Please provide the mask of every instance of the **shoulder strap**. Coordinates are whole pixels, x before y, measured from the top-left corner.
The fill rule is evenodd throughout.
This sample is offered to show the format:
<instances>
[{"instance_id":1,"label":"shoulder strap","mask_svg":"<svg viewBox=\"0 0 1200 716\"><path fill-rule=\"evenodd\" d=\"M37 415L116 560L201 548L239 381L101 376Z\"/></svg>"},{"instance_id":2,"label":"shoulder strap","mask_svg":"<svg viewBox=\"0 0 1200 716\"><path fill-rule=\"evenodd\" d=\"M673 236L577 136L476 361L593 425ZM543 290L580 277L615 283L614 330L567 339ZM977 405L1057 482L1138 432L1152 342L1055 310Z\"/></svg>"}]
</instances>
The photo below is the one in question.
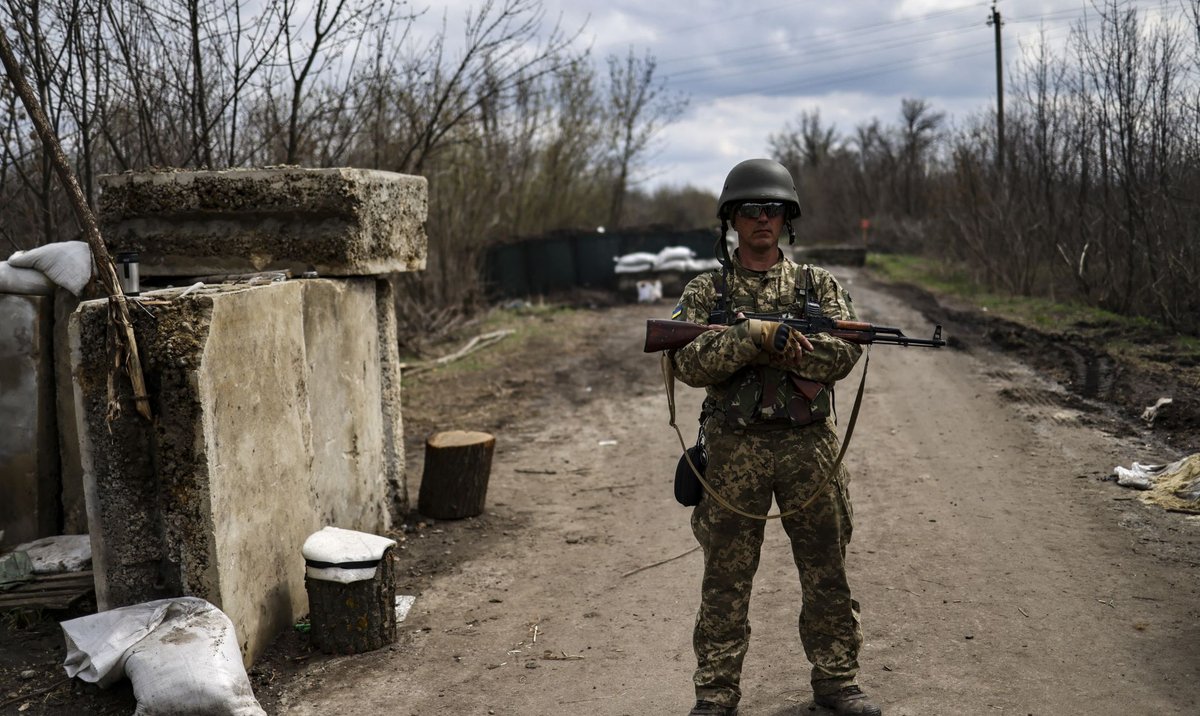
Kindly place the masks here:
<instances>
[{"instance_id":1,"label":"shoulder strap","mask_svg":"<svg viewBox=\"0 0 1200 716\"><path fill-rule=\"evenodd\" d=\"M714 322L711 317L716 316L722 316L722 322L730 323L727 307L727 299L726 292L728 284L728 269L724 266L719 273L714 271L712 275L713 285L717 295L717 299L713 309L710 313L710 322Z\"/></svg>"}]
</instances>

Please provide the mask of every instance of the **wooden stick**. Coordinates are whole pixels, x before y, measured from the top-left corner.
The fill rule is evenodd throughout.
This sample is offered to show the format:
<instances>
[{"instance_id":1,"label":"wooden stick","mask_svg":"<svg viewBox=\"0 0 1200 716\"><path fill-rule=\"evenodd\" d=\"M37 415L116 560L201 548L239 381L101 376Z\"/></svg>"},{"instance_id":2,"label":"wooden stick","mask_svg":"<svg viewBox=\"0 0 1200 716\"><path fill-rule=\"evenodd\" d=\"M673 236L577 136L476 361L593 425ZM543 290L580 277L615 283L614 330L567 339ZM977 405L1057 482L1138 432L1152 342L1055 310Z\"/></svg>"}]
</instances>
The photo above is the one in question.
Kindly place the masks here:
<instances>
[{"instance_id":1,"label":"wooden stick","mask_svg":"<svg viewBox=\"0 0 1200 716\"><path fill-rule=\"evenodd\" d=\"M36 96L27 81L8 41L6 28L0 23L0 58L10 81L14 87L33 123L54 169L64 187L92 254L97 273L109 298L110 336L115 347L108 383L108 421L114 420L121 410L116 396L114 375L123 366L131 382L137 411L148 420L152 419L148 396L134 332L130 319L125 296L120 286L115 267L101 236L95 216L88 205L76 178Z\"/></svg>"},{"instance_id":2,"label":"wooden stick","mask_svg":"<svg viewBox=\"0 0 1200 716\"><path fill-rule=\"evenodd\" d=\"M701 546L697 546L681 554L647 565L632 570L621 575L622 578L624 578L643 571L680 559L690 554L699 550Z\"/></svg>"},{"instance_id":3,"label":"wooden stick","mask_svg":"<svg viewBox=\"0 0 1200 716\"><path fill-rule=\"evenodd\" d=\"M0 708L4 708L12 704L28 699L46 694L55 690L71 680L69 677L63 677L49 686L24 694L20 694L0 703Z\"/></svg>"},{"instance_id":4,"label":"wooden stick","mask_svg":"<svg viewBox=\"0 0 1200 716\"><path fill-rule=\"evenodd\" d=\"M402 364L401 368L407 375L432 369L460 359L476 351L494 343L515 332L512 328L483 334L473 338L459 350L435 360L411 365Z\"/></svg>"}]
</instances>

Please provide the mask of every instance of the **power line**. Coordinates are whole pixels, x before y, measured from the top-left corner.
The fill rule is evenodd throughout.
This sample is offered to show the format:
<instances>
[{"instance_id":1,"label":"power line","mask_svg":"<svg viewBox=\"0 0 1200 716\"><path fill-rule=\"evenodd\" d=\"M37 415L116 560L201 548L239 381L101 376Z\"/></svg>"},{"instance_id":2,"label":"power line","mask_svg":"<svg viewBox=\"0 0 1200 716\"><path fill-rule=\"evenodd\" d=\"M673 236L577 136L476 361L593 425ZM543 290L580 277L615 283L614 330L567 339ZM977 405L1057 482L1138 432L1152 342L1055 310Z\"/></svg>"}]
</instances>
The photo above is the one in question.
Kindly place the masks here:
<instances>
[{"instance_id":1,"label":"power line","mask_svg":"<svg viewBox=\"0 0 1200 716\"><path fill-rule=\"evenodd\" d=\"M872 45L869 49L857 49L843 48L832 54L825 53L815 60L807 59L807 55L813 52L812 48L805 48L803 56L788 56L778 55L772 58L763 58L767 64L760 62L754 64L750 71L758 73L764 70L782 69L800 64L806 65L873 54L883 50L894 49L923 42L940 37L958 35L977 30L972 26L940 30L904 38L897 38ZM700 73L708 73L712 76L717 77L739 74L731 71L745 66L737 65L730 67L724 67L714 71L709 68L697 68L671 74L672 79ZM782 61L770 64L771 60Z\"/></svg>"},{"instance_id":2,"label":"power line","mask_svg":"<svg viewBox=\"0 0 1200 716\"><path fill-rule=\"evenodd\" d=\"M957 60L979 57L990 55L994 51L991 47L975 43L968 47L958 47L903 61L879 63L856 69L825 74L799 80L795 80L747 89L746 94L769 94L783 92L802 92L834 83L883 76L902 70L911 69ZM1068 33L1062 32L1063 37Z\"/></svg>"},{"instance_id":3,"label":"power line","mask_svg":"<svg viewBox=\"0 0 1200 716\"><path fill-rule=\"evenodd\" d=\"M897 27L955 14L985 6L988 2L980 2L903 19L878 22L857 26L834 32L820 34L796 39L808 43L841 39L854 35L871 34L881 29ZM660 59L660 64L688 61L701 58L758 52L762 48L740 47L724 50L718 50L677 57ZM730 24L727 17L712 23L706 23L690 28L671 30L665 32L682 32L718 22L726 25ZM782 7L794 7L794 4Z\"/></svg>"}]
</instances>

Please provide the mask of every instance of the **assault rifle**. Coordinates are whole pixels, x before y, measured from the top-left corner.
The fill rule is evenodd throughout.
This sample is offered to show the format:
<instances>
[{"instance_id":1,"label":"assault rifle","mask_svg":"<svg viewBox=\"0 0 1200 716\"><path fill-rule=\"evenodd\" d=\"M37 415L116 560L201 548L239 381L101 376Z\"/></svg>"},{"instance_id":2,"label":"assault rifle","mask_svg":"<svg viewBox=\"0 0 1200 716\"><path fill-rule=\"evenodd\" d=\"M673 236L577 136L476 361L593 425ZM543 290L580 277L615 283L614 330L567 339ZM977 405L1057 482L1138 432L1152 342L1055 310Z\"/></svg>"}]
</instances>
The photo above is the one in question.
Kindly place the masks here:
<instances>
[{"instance_id":1,"label":"assault rifle","mask_svg":"<svg viewBox=\"0 0 1200 716\"><path fill-rule=\"evenodd\" d=\"M947 343L942 339L942 325L936 325L932 339L913 338L905 335L899 328L879 326L863 322L838 320L817 315L807 315L801 318L782 317L775 314L741 313L745 318L772 321L783 323L807 336L819 333L823 333L855 343L864 344L880 343L906 346L941 347ZM704 325L687 322L661 319L648 319L644 352L648 353L681 348L705 332L724 329L726 325Z\"/></svg>"}]
</instances>

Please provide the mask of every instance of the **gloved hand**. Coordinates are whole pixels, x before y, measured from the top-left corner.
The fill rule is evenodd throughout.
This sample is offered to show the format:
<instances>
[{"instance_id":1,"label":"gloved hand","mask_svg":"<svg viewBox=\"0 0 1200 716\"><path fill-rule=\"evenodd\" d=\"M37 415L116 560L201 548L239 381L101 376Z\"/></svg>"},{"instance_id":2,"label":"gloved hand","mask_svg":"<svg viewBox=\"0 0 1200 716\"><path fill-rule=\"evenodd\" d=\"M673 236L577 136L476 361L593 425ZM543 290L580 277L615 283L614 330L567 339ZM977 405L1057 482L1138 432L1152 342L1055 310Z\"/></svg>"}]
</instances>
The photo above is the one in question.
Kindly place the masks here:
<instances>
[{"instance_id":1,"label":"gloved hand","mask_svg":"<svg viewBox=\"0 0 1200 716\"><path fill-rule=\"evenodd\" d=\"M749 336L756 346L769 355L781 357L785 363L798 366L805 351L813 351L813 346L805 336L798 331L781 322L753 319L749 319L748 325Z\"/></svg>"}]
</instances>

